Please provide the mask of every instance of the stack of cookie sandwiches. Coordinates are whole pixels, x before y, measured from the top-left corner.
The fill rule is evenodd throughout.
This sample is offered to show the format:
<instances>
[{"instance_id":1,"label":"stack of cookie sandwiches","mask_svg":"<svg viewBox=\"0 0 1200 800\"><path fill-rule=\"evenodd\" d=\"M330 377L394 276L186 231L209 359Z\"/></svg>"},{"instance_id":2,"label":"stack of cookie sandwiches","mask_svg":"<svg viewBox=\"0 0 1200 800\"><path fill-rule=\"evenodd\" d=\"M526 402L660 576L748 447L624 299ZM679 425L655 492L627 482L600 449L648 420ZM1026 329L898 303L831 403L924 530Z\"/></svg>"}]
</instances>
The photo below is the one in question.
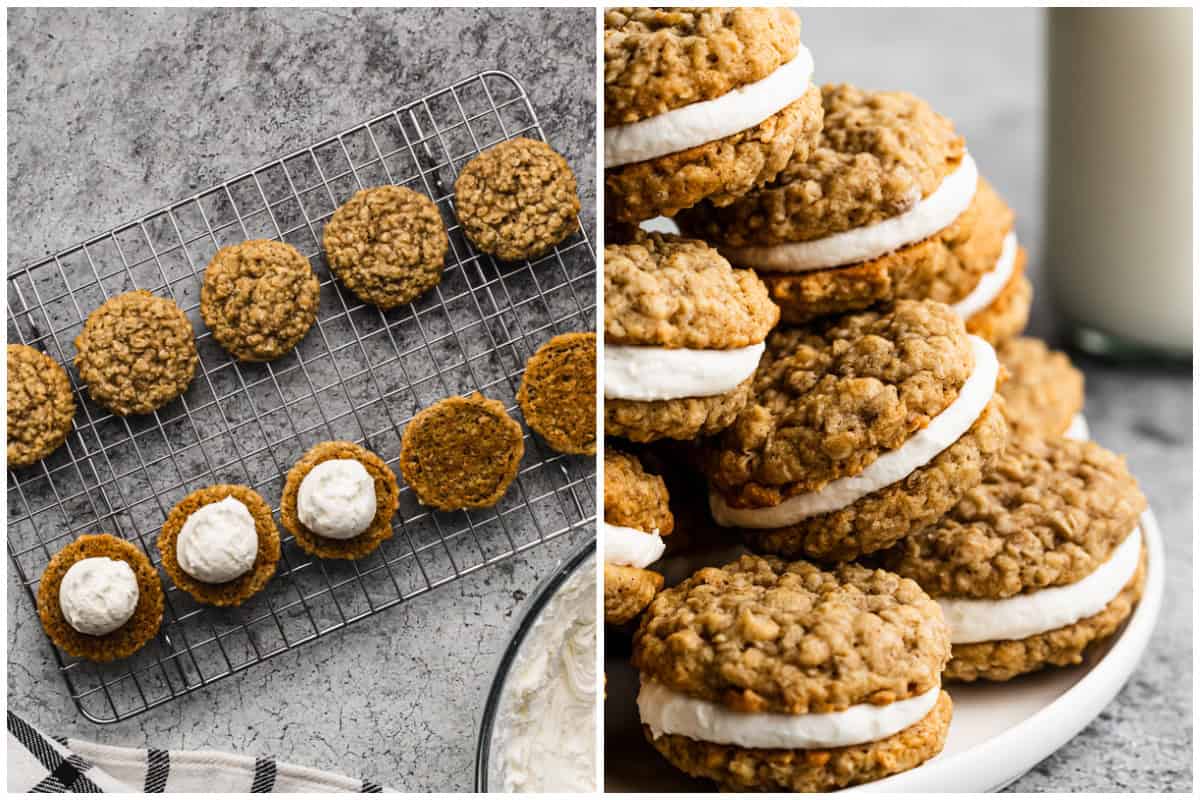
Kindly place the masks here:
<instances>
[{"instance_id":1,"label":"stack of cookie sandwiches","mask_svg":"<svg viewBox=\"0 0 1200 800\"><path fill-rule=\"evenodd\" d=\"M606 201L609 218L625 225L605 249L605 430L608 447L636 453L663 474L632 482L628 454L605 462L605 553L616 564L653 520L626 522L630 496L649 512L662 501L654 490L635 495L630 485L671 486L671 499L708 496L707 519L698 525L750 553L722 566L688 534L697 509L675 508L671 552L696 573L645 600L665 565L638 560L640 582L606 568L605 598L634 598L633 666L640 674L640 693L607 701L635 704L647 739L675 767L731 790L833 790L914 768L942 750L953 707L942 682L1010 679L1046 667L1079 663L1089 644L1113 635L1140 598L1146 567L1138 521L1146 503L1121 458L1085 440L1083 377L1065 355L1022 335L1033 296L1011 210L987 181L952 122L912 95L830 84L814 91L794 14L781 9L609 9L605 29ZM750 109L781 118L798 109L807 119L788 157L778 168L746 125ZM722 183L712 165L739 154L751 158ZM663 221L637 226L654 214L672 216L680 235L662 234ZM638 553L661 555L650 539Z\"/></svg>"}]
</instances>

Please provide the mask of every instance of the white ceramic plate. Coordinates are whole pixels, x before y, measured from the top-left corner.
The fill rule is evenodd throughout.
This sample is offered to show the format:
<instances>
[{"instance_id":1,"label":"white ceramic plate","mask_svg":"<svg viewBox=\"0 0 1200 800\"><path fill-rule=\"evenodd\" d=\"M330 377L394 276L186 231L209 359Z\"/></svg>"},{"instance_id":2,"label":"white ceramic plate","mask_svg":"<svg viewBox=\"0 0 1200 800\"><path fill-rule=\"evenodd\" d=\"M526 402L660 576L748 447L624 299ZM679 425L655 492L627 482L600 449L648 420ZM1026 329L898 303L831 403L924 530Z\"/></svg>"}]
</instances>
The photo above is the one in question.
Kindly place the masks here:
<instances>
[{"instance_id":1,"label":"white ceramic plate","mask_svg":"<svg viewBox=\"0 0 1200 800\"><path fill-rule=\"evenodd\" d=\"M1051 669L999 684L953 685L948 688L955 705L948 741L942 753L919 768L850 790L888 792L990 792L1007 786L1070 740L1103 710L1131 676L1145 650L1159 614L1164 587L1163 541L1154 516L1147 510L1140 523L1148 548L1147 584L1141 602L1125 625L1108 641L1090 649L1081 665L1063 669ZM712 791L712 783L691 779L669 766L643 739L633 700L637 691L637 675L628 663L628 644L619 634L608 633L606 644L607 701L605 707L605 782L607 791L630 792ZM665 565L669 586L693 571L681 557ZM732 548L721 554L704 553L704 563L722 563L737 557Z\"/></svg>"}]
</instances>

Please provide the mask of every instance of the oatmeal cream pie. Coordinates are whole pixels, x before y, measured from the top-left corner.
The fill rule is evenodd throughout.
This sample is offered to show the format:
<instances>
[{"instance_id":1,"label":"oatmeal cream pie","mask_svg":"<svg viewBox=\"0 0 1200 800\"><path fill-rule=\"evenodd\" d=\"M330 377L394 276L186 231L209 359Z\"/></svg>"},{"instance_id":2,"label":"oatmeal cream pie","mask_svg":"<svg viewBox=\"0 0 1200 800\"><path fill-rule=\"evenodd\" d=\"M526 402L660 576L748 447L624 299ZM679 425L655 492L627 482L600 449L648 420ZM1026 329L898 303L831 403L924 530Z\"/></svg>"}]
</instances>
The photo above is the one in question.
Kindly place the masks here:
<instances>
[{"instance_id":1,"label":"oatmeal cream pie","mask_svg":"<svg viewBox=\"0 0 1200 800\"><path fill-rule=\"evenodd\" d=\"M953 305L962 317L977 321L991 342L1012 334L1028 310L1030 291L1022 273L1025 256L1015 240L1012 211L978 173L976 165L950 121L934 112L924 101L904 92L869 92L848 85L823 86L824 125L816 151L808 158L795 157L774 180L722 208L706 203L678 216L683 233L710 241L735 265L759 270L786 322L801 323L820 316L861 309L898 299L933 299Z\"/></svg>"},{"instance_id":2,"label":"oatmeal cream pie","mask_svg":"<svg viewBox=\"0 0 1200 800\"><path fill-rule=\"evenodd\" d=\"M1147 552L1138 522L1147 502L1120 457L1093 443L1025 435L1016 437L977 487L973 489L941 520L906 539L880 558L885 566L919 583L941 606L949 628L952 654L945 676L955 680L1003 680L1052 665L1078 664L1090 643L1110 637L1131 613L1144 588Z\"/></svg>"},{"instance_id":3,"label":"oatmeal cream pie","mask_svg":"<svg viewBox=\"0 0 1200 800\"><path fill-rule=\"evenodd\" d=\"M437 205L427 196L403 186L385 185L360 190L335 211L324 230L323 240L329 267L350 291L363 302L387 310L410 302L440 283L449 242Z\"/></svg>"},{"instance_id":4,"label":"oatmeal cream pie","mask_svg":"<svg viewBox=\"0 0 1200 800\"><path fill-rule=\"evenodd\" d=\"M826 571L808 562L747 555L725 567L705 567L679 585L659 593L644 614L634 640L633 664L640 672L639 713L647 739L668 761L691 776L711 779L725 791L831 791L911 769L940 753L950 727L951 697L941 689L941 673L951 651L942 611L914 582L885 571L848 563Z\"/></svg>"},{"instance_id":5,"label":"oatmeal cream pie","mask_svg":"<svg viewBox=\"0 0 1200 800\"><path fill-rule=\"evenodd\" d=\"M577 332L558 335L543 344L527 362L517 397L527 424L558 452L593 456L596 449L596 337L594 332Z\"/></svg>"},{"instance_id":6,"label":"oatmeal cream pie","mask_svg":"<svg viewBox=\"0 0 1200 800\"><path fill-rule=\"evenodd\" d=\"M217 342L237 359L252 362L271 361L287 353L301 341L316 319L319 303L319 283L307 258L291 245L276 240L252 240L221 248L206 267L201 293L201 315Z\"/></svg>"},{"instance_id":7,"label":"oatmeal cream pie","mask_svg":"<svg viewBox=\"0 0 1200 800\"><path fill-rule=\"evenodd\" d=\"M1064 436L1082 440L1090 438L1087 424L1082 414L1084 402L1084 376L1071 363L1066 354L1049 348L1042 340L1018 336L997 346L997 355L1008 376L999 389L1005 400L1005 416L1013 433L1030 433L1046 437Z\"/></svg>"},{"instance_id":8,"label":"oatmeal cream pie","mask_svg":"<svg viewBox=\"0 0 1200 800\"><path fill-rule=\"evenodd\" d=\"M714 250L701 242L663 234L640 234L632 244L606 246L604 255L605 395L605 433L642 442L665 438L685 440L718 432L730 424L749 398L752 376L762 354L766 335L778 320L778 312L761 281L750 270L735 270Z\"/></svg>"},{"instance_id":9,"label":"oatmeal cream pie","mask_svg":"<svg viewBox=\"0 0 1200 800\"><path fill-rule=\"evenodd\" d=\"M159 630L163 615L164 597L158 574L145 554L132 544L109 534L82 535L54 555L42 575L38 589L37 605L40 621L52 641L62 650L72 656L98 662L107 662L128 657L145 645Z\"/></svg>"},{"instance_id":10,"label":"oatmeal cream pie","mask_svg":"<svg viewBox=\"0 0 1200 800\"><path fill-rule=\"evenodd\" d=\"M322 558L357 559L367 556L393 535L392 521L399 504L398 482L393 472L378 455L354 443L345 441L327 441L316 444L292 467L287 476L281 501L280 515L284 526L295 538L297 545L310 554Z\"/></svg>"},{"instance_id":11,"label":"oatmeal cream pie","mask_svg":"<svg viewBox=\"0 0 1200 800\"><path fill-rule=\"evenodd\" d=\"M1007 427L995 396L1001 370L991 345L967 333L962 321L944 304L931 301L900 301L887 312L862 312L772 333L754 379L751 399L730 427L706 445L705 468L710 484L710 508L717 524L740 530L751 549L787 556L805 555L820 560L841 561L879 550L935 521L976 484L1006 443Z\"/></svg>"},{"instance_id":12,"label":"oatmeal cream pie","mask_svg":"<svg viewBox=\"0 0 1200 800\"><path fill-rule=\"evenodd\" d=\"M822 117L819 89L810 83L814 61L800 41L800 19L787 8L639 8L606 8L604 22L604 133L607 216L625 223L671 215L704 199L721 206L772 178L793 158L806 159L816 144Z\"/></svg>"},{"instance_id":13,"label":"oatmeal cream pie","mask_svg":"<svg viewBox=\"0 0 1200 800\"><path fill-rule=\"evenodd\" d=\"M401 472L420 502L443 511L488 508L499 502L516 476L524 453L523 433L519 424L510 416L502 403L477 392L467 397L448 397L419 412L405 427L402 437L400 461Z\"/></svg>"},{"instance_id":14,"label":"oatmeal cream pie","mask_svg":"<svg viewBox=\"0 0 1200 800\"><path fill-rule=\"evenodd\" d=\"M665 548L664 538L674 529L674 519L668 505L668 493L662 477L648 473L636 456L607 448L604 457L604 517L601 527L604 558L604 595L605 621L610 624L623 624L635 618L646 607L663 584L664 576L647 568L663 555Z\"/></svg>"},{"instance_id":15,"label":"oatmeal cream pie","mask_svg":"<svg viewBox=\"0 0 1200 800\"><path fill-rule=\"evenodd\" d=\"M9 344L7 350L7 462L9 466L27 466L44 458L62 445L71 431L75 407L70 381L63 367L47 354L25 345Z\"/></svg>"},{"instance_id":16,"label":"oatmeal cream pie","mask_svg":"<svg viewBox=\"0 0 1200 800\"><path fill-rule=\"evenodd\" d=\"M193 377L198 358L192 325L182 310L173 302L144 290L136 290L112 297L90 314L75 342L77 352L74 362L92 400L120 416L151 413L185 392Z\"/></svg>"},{"instance_id":17,"label":"oatmeal cream pie","mask_svg":"<svg viewBox=\"0 0 1200 800\"><path fill-rule=\"evenodd\" d=\"M221 484L201 488L189 494L171 510L157 540L163 567L177 587L187 592L198 602L218 606L237 606L264 588L275 572L280 553L280 538L270 507L259 494L246 486Z\"/></svg>"}]
</instances>

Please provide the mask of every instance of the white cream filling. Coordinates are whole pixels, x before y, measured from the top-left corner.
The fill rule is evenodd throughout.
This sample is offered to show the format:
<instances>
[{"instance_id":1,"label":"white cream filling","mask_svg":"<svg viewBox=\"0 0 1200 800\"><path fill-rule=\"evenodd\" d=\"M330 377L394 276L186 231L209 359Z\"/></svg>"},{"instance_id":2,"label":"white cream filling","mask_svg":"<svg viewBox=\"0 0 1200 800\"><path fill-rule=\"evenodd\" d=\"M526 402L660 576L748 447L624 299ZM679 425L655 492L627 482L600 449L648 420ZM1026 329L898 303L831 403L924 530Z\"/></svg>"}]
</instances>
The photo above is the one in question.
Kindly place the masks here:
<instances>
[{"instance_id":1,"label":"white cream filling","mask_svg":"<svg viewBox=\"0 0 1200 800\"><path fill-rule=\"evenodd\" d=\"M960 166L943 180L936 190L926 198L918 200L913 208L895 217L814 240L762 246L722 247L720 252L737 266L777 272L803 272L848 265L876 258L927 238L948 226L969 207L977 188L978 174L975 161L965 152Z\"/></svg>"},{"instance_id":2,"label":"white cream filling","mask_svg":"<svg viewBox=\"0 0 1200 800\"><path fill-rule=\"evenodd\" d=\"M133 616L140 594L135 574L129 564L122 560L105 557L88 557L75 562L64 575L59 587L59 605L65 619L72 628L82 634L100 636L116 631Z\"/></svg>"},{"instance_id":3,"label":"white cream filling","mask_svg":"<svg viewBox=\"0 0 1200 800\"><path fill-rule=\"evenodd\" d=\"M211 584L223 583L242 576L252 568L257 556L258 537L254 518L245 504L232 496L202 506L185 519L176 543L176 558L181 569L196 580Z\"/></svg>"},{"instance_id":4,"label":"white cream filling","mask_svg":"<svg viewBox=\"0 0 1200 800\"><path fill-rule=\"evenodd\" d=\"M809 87L814 65L810 52L801 44L795 57L761 80L738 88L714 99L693 103L640 121L604 128L604 150L605 168L617 167L675 153L732 135L753 127L802 97Z\"/></svg>"},{"instance_id":5,"label":"white cream filling","mask_svg":"<svg viewBox=\"0 0 1200 800\"><path fill-rule=\"evenodd\" d=\"M731 391L753 374L765 349L764 343L728 350L704 350L647 346L604 345L604 381L605 397L635 401L655 401L679 398L716 396Z\"/></svg>"},{"instance_id":6,"label":"white cream filling","mask_svg":"<svg viewBox=\"0 0 1200 800\"><path fill-rule=\"evenodd\" d=\"M962 318L967 319L990 305L1009 282L1014 270L1018 249L1018 241L1015 232L1010 231L1004 238L1000 255L993 269L984 274L978 283L968 296L950 307Z\"/></svg>"},{"instance_id":7,"label":"white cream filling","mask_svg":"<svg viewBox=\"0 0 1200 800\"><path fill-rule=\"evenodd\" d=\"M602 522L604 561L610 564L631 566L639 568L645 568L660 558L665 550L665 543L657 530L651 533L632 528Z\"/></svg>"},{"instance_id":8,"label":"white cream filling","mask_svg":"<svg viewBox=\"0 0 1200 800\"><path fill-rule=\"evenodd\" d=\"M301 482L297 495L297 514L302 524L320 536L340 540L350 539L364 532L370 525L378 511L374 480L362 464L354 459L330 459L314 466Z\"/></svg>"},{"instance_id":9,"label":"white cream filling","mask_svg":"<svg viewBox=\"0 0 1200 800\"><path fill-rule=\"evenodd\" d=\"M849 746L884 739L918 722L936 705L942 687L937 686L922 694L886 705L858 704L839 712L800 714L789 714L774 712L739 712L709 701L693 698L652 681L643 680L637 700L641 721L649 727L655 740L665 734L681 735L695 740L753 748L811 749Z\"/></svg>"},{"instance_id":10,"label":"white cream filling","mask_svg":"<svg viewBox=\"0 0 1200 800\"><path fill-rule=\"evenodd\" d=\"M899 447L883 454L858 474L837 479L816 491L794 496L775 506L760 508L736 508L729 506L717 491L710 492L710 507L715 521L722 526L762 529L778 528L797 523L803 519L843 508L876 491L904 479L918 468L923 467L970 429L994 395L999 368L998 360L992 347L982 338L970 336L974 362L973 370L950 405Z\"/></svg>"},{"instance_id":11,"label":"white cream filling","mask_svg":"<svg viewBox=\"0 0 1200 800\"><path fill-rule=\"evenodd\" d=\"M1048 588L999 600L964 598L937 598L949 628L952 645L989 641L1017 640L1067 626L1098 613L1112 601L1135 574L1140 560L1141 544L1140 530L1136 526L1105 563L1083 579L1073 584Z\"/></svg>"},{"instance_id":12,"label":"white cream filling","mask_svg":"<svg viewBox=\"0 0 1200 800\"><path fill-rule=\"evenodd\" d=\"M1065 438L1086 441L1090 439L1090 431L1086 419L1082 413L1077 413L1072 419L1067 431L1063 434Z\"/></svg>"}]
</instances>

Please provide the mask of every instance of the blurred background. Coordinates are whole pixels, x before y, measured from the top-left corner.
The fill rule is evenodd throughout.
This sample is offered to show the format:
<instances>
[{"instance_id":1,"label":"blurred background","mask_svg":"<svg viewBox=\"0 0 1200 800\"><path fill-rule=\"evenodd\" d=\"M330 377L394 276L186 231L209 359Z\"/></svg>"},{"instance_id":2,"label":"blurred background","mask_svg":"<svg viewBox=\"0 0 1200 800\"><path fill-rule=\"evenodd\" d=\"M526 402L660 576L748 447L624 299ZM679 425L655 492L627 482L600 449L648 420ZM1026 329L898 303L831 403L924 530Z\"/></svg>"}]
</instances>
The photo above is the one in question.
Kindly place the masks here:
<instances>
[{"instance_id":1,"label":"blurred background","mask_svg":"<svg viewBox=\"0 0 1200 800\"><path fill-rule=\"evenodd\" d=\"M1016 212L1018 237L1030 254L1028 271L1036 289L1028 333L1067 351L1086 376L1086 413L1094 440L1126 456L1163 527L1169 559L1166 598L1158 629L1140 669L1113 704L1085 731L1009 789L1013 791L1189 791L1192 787L1192 383L1191 360L1192 197L1191 10L801 9L803 40L814 56L817 82L847 82L869 88L911 91L953 120L984 174ZM1076 346L1081 342L1106 356L1087 355Z\"/></svg>"}]
</instances>

